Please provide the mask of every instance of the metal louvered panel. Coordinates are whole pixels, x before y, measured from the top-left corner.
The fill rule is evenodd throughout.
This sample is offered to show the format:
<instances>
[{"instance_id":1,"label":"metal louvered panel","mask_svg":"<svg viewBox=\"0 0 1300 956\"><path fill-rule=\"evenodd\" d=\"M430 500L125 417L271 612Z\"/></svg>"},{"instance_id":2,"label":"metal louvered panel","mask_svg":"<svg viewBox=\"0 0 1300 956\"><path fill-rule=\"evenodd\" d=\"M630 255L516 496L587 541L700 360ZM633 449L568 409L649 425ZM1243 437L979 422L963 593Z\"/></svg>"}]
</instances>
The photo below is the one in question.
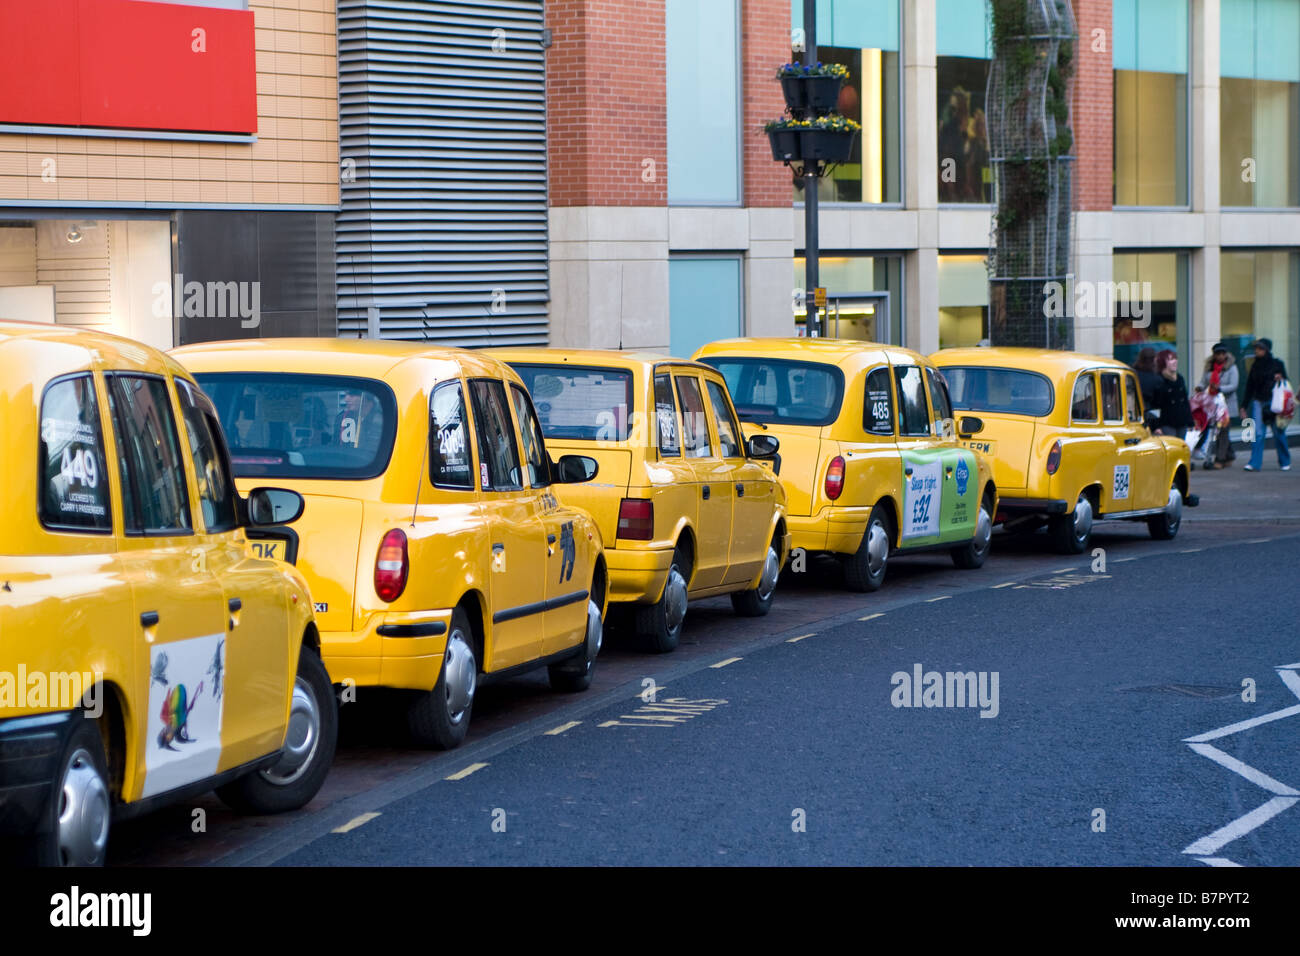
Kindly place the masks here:
<instances>
[{"instance_id":1,"label":"metal louvered panel","mask_svg":"<svg viewBox=\"0 0 1300 956\"><path fill-rule=\"evenodd\" d=\"M341 210L336 219L339 335L366 334L371 309L378 308L380 334L385 338L420 339L458 345L546 344L548 287L545 80L543 0L338 0L341 185Z\"/></svg>"}]
</instances>

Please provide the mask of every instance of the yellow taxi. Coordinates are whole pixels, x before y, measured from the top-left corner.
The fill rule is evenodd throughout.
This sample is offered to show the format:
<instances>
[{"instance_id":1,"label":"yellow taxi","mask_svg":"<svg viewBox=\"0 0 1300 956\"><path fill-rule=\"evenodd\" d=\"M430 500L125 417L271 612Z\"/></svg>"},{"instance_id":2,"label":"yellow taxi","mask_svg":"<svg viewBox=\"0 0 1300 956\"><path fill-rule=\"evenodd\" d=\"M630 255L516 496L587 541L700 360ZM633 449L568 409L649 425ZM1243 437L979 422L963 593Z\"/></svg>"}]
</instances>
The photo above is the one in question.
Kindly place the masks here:
<instances>
[{"instance_id":1,"label":"yellow taxi","mask_svg":"<svg viewBox=\"0 0 1300 956\"><path fill-rule=\"evenodd\" d=\"M789 548L785 519L785 494L766 461L775 458L779 442L764 433L745 439L722 377L713 369L696 363L637 352L537 349L489 349L513 367L531 391L545 437L553 449L590 456L599 462L601 481L559 490L561 499L588 510L597 520L606 544L610 601L631 609L636 630L650 650L667 653L677 646L689 600L728 593L737 614L764 616L771 606L779 572Z\"/></svg>"},{"instance_id":2,"label":"yellow taxi","mask_svg":"<svg viewBox=\"0 0 1300 956\"><path fill-rule=\"evenodd\" d=\"M1001 498L998 520L1009 531L1034 531L1045 523L1053 546L1061 553L1078 554L1087 549L1095 521L1103 519L1145 520L1154 539L1173 539L1179 530L1183 507L1196 505L1196 496L1189 495L1190 451L1180 438L1154 435L1145 418L1138 379L1132 369L1112 359L1059 351L986 347L942 350L931 357L946 377L955 409L979 416L985 427L966 443L991 458Z\"/></svg>"},{"instance_id":3,"label":"yellow taxi","mask_svg":"<svg viewBox=\"0 0 1300 956\"><path fill-rule=\"evenodd\" d=\"M742 420L779 439L781 450L779 471L787 496L788 521L794 549L839 556L848 588L872 592L882 586L890 554L946 549L960 568L979 568L988 556L998 493L988 463L977 453L961 446L952 430L978 431L978 419L954 421L943 379L923 356L899 347L859 341L818 338L740 338L711 343L698 350L694 358L721 371Z\"/></svg>"},{"instance_id":4,"label":"yellow taxi","mask_svg":"<svg viewBox=\"0 0 1300 956\"><path fill-rule=\"evenodd\" d=\"M307 506L297 529L297 562L311 585L326 667L336 684L412 691L407 712L411 736L421 745L448 749L464 741L478 685L534 667L548 666L552 687L570 692L587 688L601 643L607 586L601 535L591 516L557 500L559 485L593 479L598 464L583 455L551 459L531 400L519 377L503 363L482 353L397 341L324 339L266 339L190 346L175 351L213 400L228 437L237 481L241 486L273 478L303 495Z\"/></svg>"},{"instance_id":5,"label":"yellow taxi","mask_svg":"<svg viewBox=\"0 0 1300 956\"><path fill-rule=\"evenodd\" d=\"M307 584L293 566L249 554L245 530L262 525L270 533L296 519L304 502L289 490L258 487L245 499L237 496L222 432L211 404L177 363L155 349L114 336L35 323L0 322L0 446L6 466L5 512L0 533L0 831L18 839L22 853L41 865L92 865L104 862L111 820L213 788L236 809L268 813L301 807L316 794L333 760L338 704L322 663Z\"/></svg>"}]
</instances>

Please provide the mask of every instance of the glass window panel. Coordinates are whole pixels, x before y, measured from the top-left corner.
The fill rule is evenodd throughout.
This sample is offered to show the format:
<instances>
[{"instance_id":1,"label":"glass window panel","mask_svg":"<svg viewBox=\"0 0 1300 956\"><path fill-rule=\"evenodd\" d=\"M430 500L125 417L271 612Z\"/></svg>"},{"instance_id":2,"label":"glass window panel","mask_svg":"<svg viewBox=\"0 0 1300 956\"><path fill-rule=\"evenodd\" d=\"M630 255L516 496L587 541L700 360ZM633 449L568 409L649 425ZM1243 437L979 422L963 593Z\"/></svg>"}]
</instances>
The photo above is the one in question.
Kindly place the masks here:
<instances>
[{"instance_id":1,"label":"glass window panel","mask_svg":"<svg viewBox=\"0 0 1300 956\"><path fill-rule=\"evenodd\" d=\"M1296 326L1296 317L1300 312L1300 253L1289 251L1272 252L1222 252L1220 268L1221 298L1221 338L1228 346L1244 376L1253 362L1255 354L1249 346L1257 338L1264 337L1272 340L1274 356L1284 362L1294 383L1300 367L1300 330Z\"/></svg>"},{"instance_id":2,"label":"glass window panel","mask_svg":"<svg viewBox=\"0 0 1300 956\"><path fill-rule=\"evenodd\" d=\"M661 454L668 457L676 457L681 455L676 401L673 393L670 376L666 374L655 375L654 383L658 445Z\"/></svg>"},{"instance_id":3,"label":"glass window panel","mask_svg":"<svg viewBox=\"0 0 1300 956\"><path fill-rule=\"evenodd\" d=\"M926 399L926 385L920 368L913 366L899 366L894 369L897 387L899 416L899 434L905 436L926 436L931 434L931 426Z\"/></svg>"},{"instance_id":4,"label":"glass window panel","mask_svg":"<svg viewBox=\"0 0 1300 956\"><path fill-rule=\"evenodd\" d=\"M124 491L127 533L152 535L188 534L192 527L176 425L165 380L127 375L113 375L108 378L110 402L119 453L119 463Z\"/></svg>"},{"instance_id":5,"label":"glass window panel","mask_svg":"<svg viewBox=\"0 0 1300 956\"><path fill-rule=\"evenodd\" d=\"M1151 347L1157 350L1174 347L1186 361L1189 320L1189 275L1187 254L1177 253L1117 253L1113 257L1113 287L1103 292L1104 286L1099 287L1092 301L1080 300L1091 314L1105 314L1109 310L1113 325L1113 356L1132 366L1142 348ZM1104 293L1108 302L1097 301ZM1090 288L1082 294L1092 294Z\"/></svg>"},{"instance_id":6,"label":"glass window panel","mask_svg":"<svg viewBox=\"0 0 1300 956\"><path fill-rule=\"evenodd\" d=\"M681 406L684 456L688 458L705 458L714 456L710 441L706 412L700 391L698 378L690 377L676 377L677 390Z\"/></svg>"},{"instance_id":7,"label":"glass window panel","mask_svg":"<svg viewBox=\"0 0 1300 956\"><path fill-rule=\"evenodd\" d=\"M478 379L470 382L480 465L480 480L483 491L499 491L518 490L522 488L517 445L502 383L496 380Z\"/></svg>"},{"instance_id":8,"label":"glass window panel","mask_svg":"<svg viewBox=\"0 0 1300 956\"><path fill-rule=\"evenodd\" d=\"M869 434L880 436L890 436L894 435L893 413L892 409L893 403L888 368L881 367L871 371L866 378L864 400L864 430Z\"/></svg>"},{"instance_id":9,"label":"glass window panel","mask_svg":"<svg viewBox=\"0 0 1300 956\"><path fill-rule=\"evenodd\" d=\"M1135 375L1125 374L1125 381L1127 420L1131 422L1139 422L1143 420L1143 412L1141 404L1139 387Z\"/></svg>"},{"instance_id":10,"label":"glass window panel","mask_svg":"<svg viewBox=\"0 0 1300 956\"><path fill-rule=\"evenodd\" d=\"M1103 420L1107 422L1123 421L1122 399L1120 375L1116 373L1103 373L1101 377L1101 391Z\"/></svg>"},{"instance_id":11,"label":"glass window panel","mask_svg":"<svg viewBox=\"0 0 1300 956\"><path fill-rule=\"evenodd\" d=\"M112 532L112 520L109 485L98 404L92 376L82 375L50 385L42 398L40 414L40 519L46 527L87 532Z\"/></svg>"},{"instance_id":12,"label":"glass window panel","mask_svg":"<svg viewBox=\"0 0 1300 956\"><path fill-rule=\"evenodd\" d=\"M176 379L184 423L197 483L205 530L210 533L230 531L238 526L234 482L229 470L227 456L211 401L183 380Z\"/></svg>"},{"instance_id":13,"label":"glass window panel","mask_svg":"<svg viewBox=\"0 0 1300 956\"><path fill-rule=\"evenodd\" d=\"M549 469L541 429L527 393L512 383L510 387L523 446L524 460L528 475L529 485L534 488L549 487Z\"/></svg>"},{"instance_id":14,"label":"glass window panel","mask_svg":"<svg viewBox=\"0 0 1300 956\"><path fill-rule=\"evenodd\" d=\"M988 0L936 0L936 46L938 57L964 57L980 59L991 59L991 22Z\"/></svg>"},{"instance_id":15,"label":"glass window panel","mask_svg":"<svg viewBox=\"0 0 1300 956\"><path fill-rule=\"evenodd\" d=\"M985 103L990 59L965 56L941 56L937 57L938 199L940 203L992 203L992 184Z\"/></svg>"},{"instance_id":16,"label":"glass window panel","mask_svg":"<svg viewBox=\"0 0 1300 956\"><path fill-rule=\"evenodd\" d=\"M670 203L736 203L740 201L739 78L737 0L666 0L665 13L667 75L667 122L668 198Z\"/></svg>"},{"instance_id":17,"label":"glass window panel","mask_svg":"<svg viewBox=\"0 0 1300 956\"><path fill-rule=\"evenodd\" d=\"M632 373L617 368L519 363L512 365L524 382L536 404L536 410L545 436L552 439L626 441L629 435L630 417L634 411L632 395Z\"/></svg>"},{"instance_id":18,"label":"glass window panel","mask_svg":"<svg viewBox=\"0 0 1300 956\"><path fill-rule=\"evenodd\" d=\"M738 257L691 257L669 258L670 351L673 355L689 357L701 346L710 342L739 335L742 327L741 294L741 261Z\"/></svg>"},{"instance_id":19,"label":"glass window panel","mask_svg":"<svg viewBox=\"0 0 1300 956\"><path fill-rule=\"evenodd\" d=\"M445 488L474 489L473 465L467 433L467 419L462 388L459 381L442 383L436 387L431 400L430 443L430 480L436 486Z\"/></svg>"},{"instance_id":20,"label":"glass window panel","mask_svg":"<svg viewBox=\"0 0 1300 956\"><path fill-rule=\"evenodd\" d=\"M741 448L740 429L732 413L724 388L716 382L706 379L706 386L717 424L722 458L743 457L743 452Z\"/></svg>"},{"instance_id":21,"label":"glass window panel","mask_svg":"<svg viewBox=\"0 0 1300 956\"><path fill-rule=\"evenodd\" d=\"M1073 422L1084 423L1096 423L1098 416L1095 377L1092 373L1084 373L1077 379L1072 398L1071 418Z\"/></svg>"}]
</instances>

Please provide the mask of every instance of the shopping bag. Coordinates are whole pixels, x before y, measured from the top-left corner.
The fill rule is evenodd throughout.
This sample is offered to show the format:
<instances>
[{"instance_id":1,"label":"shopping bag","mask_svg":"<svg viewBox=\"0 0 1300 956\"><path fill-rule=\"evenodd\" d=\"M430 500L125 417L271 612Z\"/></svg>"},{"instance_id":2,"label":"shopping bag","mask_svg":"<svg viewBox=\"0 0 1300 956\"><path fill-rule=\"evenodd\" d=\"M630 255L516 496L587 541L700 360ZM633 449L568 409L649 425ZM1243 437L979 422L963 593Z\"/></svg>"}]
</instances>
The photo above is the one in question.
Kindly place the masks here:
<instances>
[{"instance_id":1,"label":"shopping bag","mask_svg":"<svg viewBox=\"0 0 1300 956\"><path fill-rule=\"evenodd\" d=\"M1284 380L1276 383L1272 392L1270 410L1272 414L1290 418L1295 414L1295 400L1294 393L1289 382Z\"/></svg>"}]
</instances>

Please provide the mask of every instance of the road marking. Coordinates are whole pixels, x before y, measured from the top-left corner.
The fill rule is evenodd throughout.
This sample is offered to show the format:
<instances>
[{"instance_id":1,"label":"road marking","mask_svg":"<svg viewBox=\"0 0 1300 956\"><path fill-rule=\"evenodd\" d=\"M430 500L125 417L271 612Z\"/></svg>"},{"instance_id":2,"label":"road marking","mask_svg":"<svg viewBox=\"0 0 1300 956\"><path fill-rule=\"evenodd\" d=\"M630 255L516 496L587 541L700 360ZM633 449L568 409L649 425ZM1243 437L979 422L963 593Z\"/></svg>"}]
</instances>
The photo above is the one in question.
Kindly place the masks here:
<instances>
[{"instance_id":1,"label":"road marking","mask_svg":"<svg viewBox=\"0 0 1300 956\"><path fill-rule=\"evenodd\" d=\"M725 699L704 699L696 700L675 697L663 699L636 709L633 713L620 715L619 719L607 721L599 724L601 728L620 726L655 727L672 727L689 721L727 703Z\"/></svg>"},{"instance_id":2,"label":"road marking","mask_svg":"<svg viewBox=\"0 0 1300 956\"><path fill-rule=\"evenodd\" d=\"M1114 563L1119 563L1133 561L1138 559L1133 556L1129 557L1125 557L1112 559Z\"/></svg>"},{"instance_id":3,"label":"road marking","mask_svg":"<svg viewBox=\"0 0 1300 956\"><path fill-rule=\"evenodd\" d=\"M722 668L743 659L740 657L731 657L708 666L714 669Z\"/></svg>"},{"instance_id":4,"label":"road marking","mask_svg":"<svg viewBox=\"0 0 1300 956\"><path fill-rule=\"evenodd\" d=\"M345 824L332 830L334 834L345 834L355 829L380 816L381 814L377 812L367 812L356 817Z\"/></svg>"},{"instance_id":5,"label":"road marking","mask_svg":"<svg viewBox=\"0 0 1300 956\"><path fill-rule=\"evenodd\" d=\"M1300 798L1300 792L1213 746L1205 743L1192 743L1188 745L1198 753L1237 773L1260 788L1280 796ZM1197 852L1212 852L1216 847L1208 851Z\"/></svg>"},{"instance_id":6,"label":"road marking","mask_svg":"<svg viewBox=\"0 0 1300 956\"><path fill-rule=\"evenodd\" d=\"M1262 715L1193 737L1187 738L1183 742L1193 745L1206 742L1236 733L1264 723L1300 714L1300 705L1295 705L1288 708Z\"/></svg>"},{"instance_id":7,"label":"road marking","mask_svg":"<svg viewBox=\"0 0 1300 956\"><path fill-rule=\"evenodd\" d=\"M881 613L876 613L865 616L858 619L861 622L869 621L875 619L885 616L883 612L879 612Z\"/></svg>"},{"instance_id":8,"label":"road marking","mask_svg":"<svg viewBox=\"0 0 1300 956\"><path fill-rule=\"evenodd\" d=\"M936 597L929 599L927 599L926 603L935 603L944 600L950 599L952 595L944 595Z\"/></svg>"},{"instance_id":9,"label":"road marking","mask_svg":"<svg viewBox=\"0 0 1300 956\"><path fill-rule=\"evenodd\" d=\"M615 720L608 721L598 724L598 728L605 728L619 725L619 721Z\"/></svg>"},{"instance_id":10,"label":"road marking","mask_svg":"<svg viewBox=\"0 0 1300 956\"><path fill-rule=\"evenodd\" d=\"M1068 573L1077 569L1072 566L1064 568L1051 572L1053 574L1059 574Z\"/></svg>"},{"instance_id":11,"label":"road marking","mask_svg":"<svg viewBox=\"0 0 1300 956\"><path fill-rule=\"evenodd\" d=\"M992 589L1001 589L1013 586L1017 582L1011 581L992 586Z\"/></svg>"},{"instance_id":12,"label":"road marking","mask_svg":"<svg viewBox=\"0 0 1300 956\"><path fill-rule=\"evenodd\" d=\"M1273 817L1300 801L1300 797L1286 797L1276 796L1259 807L1189 846L1183 853L1200 856L1214 853L1223 846L1258 827Z\"/></svg>"},{"instance_id":13,"label":"road marking","mask_svg":"<svg viewBox=\"0 0 1300 956\"><path fill-rule=\"evenodd\" d=\"M816 635L814 634L817 632L813 632L795 637L787 640L786 643L796 643Z\"/></svg>"},{"instance_id":14,"label":"road marking","mask_svg":"<svg viewBox=\"0 0 1300 956\"><path fill-rule=\"evenodd\" d=\"M545 732L546 735L557 735L562 734L568 730L580 725L582 721L571 721L566 723Z\"/></svg>"},{"instance_id":15,"label":"road marking","mask_svg":"<svg viewBox=\"0 0 1300 956\"><path fill-rule=\"evenodd\" d=\"M1205 550L1204 548L1196 548L1183 550L1179 553L1186 554L1198 553Z\"/></svg>"},{"instance_id":16,"label":"road marking","mask_svg":"<svg viewBox=\"0 0 1300 956\"><path fill-rule=\"evenodd\" d=\"M447 776L445 779L449 781L457 781L465 778L479 770L488 766L487 763L481 762L479 763L474 763L452 775Z\"/></svg>"},{"instance_id":17,"label":"road marking","mask_svg":"<svg viewBox=\"0 0 1300 956\"><path fill-rule=\"evenodd\" d=\"M1218 857L1200 857L1198 861L1211 866L1220 867L1240 867L1241 865L1226 858Z\"/></svg>"}]
</instances>

